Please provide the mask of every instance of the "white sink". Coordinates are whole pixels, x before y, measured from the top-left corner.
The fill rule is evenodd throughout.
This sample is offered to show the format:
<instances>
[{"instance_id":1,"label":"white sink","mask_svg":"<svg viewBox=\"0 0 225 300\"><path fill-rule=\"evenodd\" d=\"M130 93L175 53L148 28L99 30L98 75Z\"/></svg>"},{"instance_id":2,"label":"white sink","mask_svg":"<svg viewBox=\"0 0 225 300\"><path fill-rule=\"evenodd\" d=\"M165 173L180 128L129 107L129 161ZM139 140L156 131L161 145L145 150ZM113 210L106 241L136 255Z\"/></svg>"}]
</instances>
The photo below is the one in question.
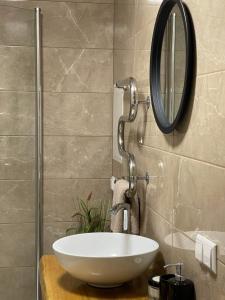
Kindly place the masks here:
<instances>
[{"instance_id":1,"label":"white sink","mask_svg":"<svg viewBox=\"0 0 225 300\"><path fill-rule=\"evenodd\" d=\"M120 233L87 233L83 234L78 234L62 238L53 243L53 249L62 267L76 278L98 287L111 287L120 285L125 282L133 279L144 272L152 262L159 247L158 243L151 239L139 236Z\"/></svg>"}]
</instances>

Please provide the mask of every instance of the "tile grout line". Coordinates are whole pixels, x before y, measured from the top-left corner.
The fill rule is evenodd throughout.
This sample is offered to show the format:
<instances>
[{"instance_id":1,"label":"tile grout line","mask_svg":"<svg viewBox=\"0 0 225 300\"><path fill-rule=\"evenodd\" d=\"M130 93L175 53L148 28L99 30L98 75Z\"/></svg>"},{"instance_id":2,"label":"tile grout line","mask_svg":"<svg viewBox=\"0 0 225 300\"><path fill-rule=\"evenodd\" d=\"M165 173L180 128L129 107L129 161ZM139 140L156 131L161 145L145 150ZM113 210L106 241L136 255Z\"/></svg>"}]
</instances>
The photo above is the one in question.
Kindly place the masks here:
<instances>
[{"instance_id":1,"label":"tile grout line","mask_svg":"<svg viewBox=\"0 0 225 300\"><path fill-rule=\"evenodd\" d=\"M111 178L110 176L108 177L45 177L45 179L51 179L55 180L57 179L62 180L60 179L65 180L63 179L68 180L93 180L91 179L96 180L107 180ZM0 181L14 180L17 181L33 181L33 179L0 179Z\"/></svg>"},{"instance_id":2,"label":"tile grout line","mask_svg":"<svg viewBox=\"0 0 225 300\"><path fill-rule=\"evenodd\" d=\"M92 48L84 46L84 47L66 46L53 46L43 45L43 50L46 49L66 49L77 50L81 51L82 50L87 51L85 50L92 51L107 51L112 52L115 50L112 48L108 48L92 47ZM34 45L24 44L0 44L0 49L3 48L35 48L35 46ZM0 5L1 7L1 3Z\"/></svg>"},{"instance_id":3,"label":"tile grout line","mask_svg":"<svg viewBox=\"0 0 225 300\"><path fill-rule=\"evenodd\" d=\"M79 177L73 178L65 178L61 177L57 178L51 177L45 177L46 180L82 180L80 181L85 180L101 180L103 181L110 180L111 176L107 178L77 178ZM35 180L31 179L0 179L0 182L8 182L6 181L13 182L11 181L20 182L32 182Z\"/></svg>"},{"instance_id":4,"label":"tile grout line","mask_svg":"<svg viewBox=\"0 0 225 300\"><path fill-rule=\"evenodd\" d=\"M81 91L80 92L74 91L69 92L63 91L45 91L42 93L47 94L77 94L94 94L99 95L97 94L106 95L113 95L113 91L105 92L94 92L90 91L85 92ZM36 92L37 91L25 90L16 90L0 89L0 94L3 93L30 93L35 94ZM99 101L101 100L96 100Z\"/></svg>"},{"instance_id":5,"label":"tile grout line","mask_svg":"<svg viewBox=\"0 0 225 300\"><path fill-rule=\"evenodd\" d=\"M5 266L0 266L0 270L3 269L13 269L28 268L32 268L32 269L36 266L32 265L30 266L11 266L3 267Z\"/></svg>"},{"instance_id":6,"label":"tile grout line","mask_svg":"<svg viewBox=\"0 0 225 300\"><path fill-rule=\"evenodd\" d=\"M143 145L140 146L143 148L149 149L148 148L152 149L156 151L157 149L157 151L165 153L170 154L179 158L184 158L189 159L194 161L199 162L203 164L210 165L208 166L213 166L218 168L225 169L225 166L213 163L210 163L210 162L199 159L198 159L184 155L185 154L179 154L171 151L167 151L163 149L158 148L153 146Z\"/></svg>"},{"instance_id":7,"label":"tile grout line","mask_svg":"<svg viewBox=\"0 0 225 300\"><path fill-rule=\"evenodd\" d=\"M44 134L43 137L66 137L83 138L110 138L113 136L111 135L79 135L73 134L75 135L63 134L58 135L54 134ZM0 133L0 138L5 137L13 137L17 138L16 137L20 138L25 137L33 137L33 138L37 136L33 135L15 135L5 134L1 135Z\"/></svg>"}]
</instances>

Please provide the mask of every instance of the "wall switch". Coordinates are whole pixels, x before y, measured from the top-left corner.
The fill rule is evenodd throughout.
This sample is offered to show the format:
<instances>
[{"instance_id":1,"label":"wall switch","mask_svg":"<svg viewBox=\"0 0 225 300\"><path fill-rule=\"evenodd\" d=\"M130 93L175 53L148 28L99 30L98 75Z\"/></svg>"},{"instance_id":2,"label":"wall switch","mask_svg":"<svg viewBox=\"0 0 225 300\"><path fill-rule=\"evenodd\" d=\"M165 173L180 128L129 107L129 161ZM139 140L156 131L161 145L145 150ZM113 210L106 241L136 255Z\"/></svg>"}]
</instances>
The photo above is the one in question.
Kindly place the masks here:
<instances>
[{"instance_id":1,"label":"wall switch","mask_svg":"<svg viewBox=\"0 0 225 300\"><path fill-rule=\"evenodd\" d=\"M216 273L217 271L217 245L213 242L202 235L198 234L196 238L195 251L195 255L196 259L202 263L209 268L212 272Z\"/></svg>"},{"instance_id":2,"label":"wall switch","mask_svg":"<svg viewBox=\"0 0 225 300\"><path fill-rule=\"evenodd\" d=\"M197 235L196 239L195 248L195 256L196 258L199 262L203 262L203 247L200 236L201 235Z\"/></svg>"}]
</instances>

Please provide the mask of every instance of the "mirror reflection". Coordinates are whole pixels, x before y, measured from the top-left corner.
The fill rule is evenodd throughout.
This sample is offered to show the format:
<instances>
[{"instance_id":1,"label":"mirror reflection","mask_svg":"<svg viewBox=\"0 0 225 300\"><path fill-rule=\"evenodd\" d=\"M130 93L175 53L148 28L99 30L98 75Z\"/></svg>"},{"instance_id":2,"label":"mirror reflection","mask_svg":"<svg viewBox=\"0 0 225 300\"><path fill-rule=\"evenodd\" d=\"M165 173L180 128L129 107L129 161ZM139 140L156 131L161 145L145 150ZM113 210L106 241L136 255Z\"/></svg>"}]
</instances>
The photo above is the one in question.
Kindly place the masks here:
<instances>
[{"instance_id":1,"label":"mirror reflection","mask_svg":"<svg viewBox=\"0 0 225 300\"><path fill-rule=\"evenodd\" d=\"M161 54L160 77L160 87L161 97L165 115L169 123L173 123L177 115L182 97L183 90L185 79L186 55L185 47L186 47L184 26L182 16L180 11L177 5L175 5L168 19L166 28L164 33L162 50Z\"/></svg>"}]
</instances>

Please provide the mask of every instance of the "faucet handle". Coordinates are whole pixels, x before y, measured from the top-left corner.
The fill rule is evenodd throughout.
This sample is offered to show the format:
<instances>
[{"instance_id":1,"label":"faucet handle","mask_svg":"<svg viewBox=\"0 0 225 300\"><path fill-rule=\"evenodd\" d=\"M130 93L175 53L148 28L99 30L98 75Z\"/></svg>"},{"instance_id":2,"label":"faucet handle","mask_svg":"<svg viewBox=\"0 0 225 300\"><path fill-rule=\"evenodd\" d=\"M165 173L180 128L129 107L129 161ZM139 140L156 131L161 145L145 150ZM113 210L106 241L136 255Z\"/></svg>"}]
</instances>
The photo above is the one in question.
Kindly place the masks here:
<instances>
[{"instance_id":1,"label":"faucet handle","mask_svg":"<svg viewBox=\"0 0 225 300\"><path fill-rule=\"evenodd\" d=\"M117 214L120 210L124 209L122 210L129 210L130 208L130 204L128 203L118 203L116 204L109 209L109 212L112 214Z\"/></svg>"}]
</instances>

